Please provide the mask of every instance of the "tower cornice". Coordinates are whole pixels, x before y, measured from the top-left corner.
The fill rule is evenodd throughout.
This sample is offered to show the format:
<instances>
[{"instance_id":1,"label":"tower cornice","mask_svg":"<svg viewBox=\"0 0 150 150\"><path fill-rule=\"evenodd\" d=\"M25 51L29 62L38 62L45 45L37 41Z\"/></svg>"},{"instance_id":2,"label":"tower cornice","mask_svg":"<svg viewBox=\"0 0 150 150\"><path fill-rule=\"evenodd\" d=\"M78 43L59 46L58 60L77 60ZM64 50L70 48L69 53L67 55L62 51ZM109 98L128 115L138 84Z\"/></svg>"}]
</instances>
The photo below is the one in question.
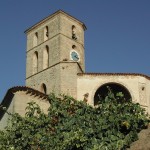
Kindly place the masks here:
<instances>
[{"instance_id":1,"label":"tower cornice","mask_svg":"<svg viewBox=\"0 0 150 150\"><path fill-rule=\"evenodd\" d=\"M81 74L84 74L84 72L81 66L78 62L74 62L74 61L60 61L60 62L54 64L55 64L30 76L27 77L25 80L26 80L36 75L41 73L42 72L51 68L59 64L61 64L62 63L63 64L63 63L65 64L65 63L74 63L74 64L76 63L80 69L82 73ZM80 74L80 73L79 74Z\"/></svg>"},{"instance_id":2,"label":"tower cornice","mask_svg":"<svg viewBox=\"0 0 150 150\"><path fill-rule=\"evenodd\" d=\"M81 25L85 31L87 28L84 23L80 21L74 17L65 12L61 10L59 10L54 13L45 18L32 26L23 32L27 34L29 32L38 26L42 24L46 21L50 19L51 18L52 18L57 15L60 14L62 14L77 22L80 24L81 24Z\"/></svg>"}]
</instances>

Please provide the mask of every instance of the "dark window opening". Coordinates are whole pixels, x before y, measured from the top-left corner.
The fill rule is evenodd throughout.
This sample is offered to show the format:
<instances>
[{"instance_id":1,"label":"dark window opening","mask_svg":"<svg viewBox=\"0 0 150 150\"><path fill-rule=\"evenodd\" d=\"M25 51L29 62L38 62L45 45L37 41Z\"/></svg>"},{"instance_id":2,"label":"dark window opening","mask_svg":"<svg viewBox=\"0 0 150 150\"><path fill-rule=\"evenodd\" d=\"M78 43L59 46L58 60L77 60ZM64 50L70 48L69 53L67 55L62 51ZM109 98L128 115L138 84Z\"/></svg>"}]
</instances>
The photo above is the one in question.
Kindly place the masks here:
<instances>
[{"instance_id":1,"label":"dark window opening","mask_svg":"<svg viewBox=\"0 0 150 150\"><path fill-rule=\"evenodd\" d=\"M47 94L47 88L45 84L43 83L41 86L41 92L45 94Z\"/></svg>"},{"instance_id":2,"label":"dark window opening","mask_svg":"<svg viewBox=\"0 0 150 150\"><path fill-rule=\"evenodd\" d=\"M72 29L72 39L77 40L76 32L76 28L73 24Z\"/></svg>"},{"instance_id":3,"label":"dark window opening","mask_svg":"<svg viewBox=\"0 0 150 150\"><path fill-rule=\"evenodd\" d=\"M46 37L50 36L48 34L48 26L46 26Z\"/></svg>"},{"instance_id":4,"label":"dark window opening","mask_svg":"<svg viewBox=\"0 0 150 150\"><path fill-rule=\"evenodd\" d=\"M131 96L128 90L123 86L119 84L115 83L109 83L102 85L96 92L94 98L94 105L96 105L101 101L105 99L105 98L108 94L108 87L110 88L112 92L116 95L117 93L121 92L124 96L125 101L127 101L131 100Z\"/></svg>"}]
</instances>

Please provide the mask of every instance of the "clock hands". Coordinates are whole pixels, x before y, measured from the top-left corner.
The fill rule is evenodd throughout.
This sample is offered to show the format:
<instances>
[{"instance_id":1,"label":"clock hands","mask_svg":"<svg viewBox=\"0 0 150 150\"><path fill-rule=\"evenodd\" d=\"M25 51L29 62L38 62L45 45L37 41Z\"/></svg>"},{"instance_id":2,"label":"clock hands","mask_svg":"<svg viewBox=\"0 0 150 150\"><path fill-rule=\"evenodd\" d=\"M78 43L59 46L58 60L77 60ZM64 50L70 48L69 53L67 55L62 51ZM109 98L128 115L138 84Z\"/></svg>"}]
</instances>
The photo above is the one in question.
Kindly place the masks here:
<instances>
[{"instance_id":1,"label":"clock hands","mask_svg":"<svg viewBox=\"0 0 150 150\"><path fill-rule=\"evenodd\" d=\"M75 55L75 58L79 59L78 55Z\"/></svg>"},{"instance_id":2,"label":"clock hands","mask_svg":"<svg viewBox=\"0 0 150 150\"><path fill-rule=\"evenodd\" d=\"M71 54L71 56L74 61L78 61L79 60L79 56L78 56L77 52L73 51Z\"/></svg>"}]
</instances>

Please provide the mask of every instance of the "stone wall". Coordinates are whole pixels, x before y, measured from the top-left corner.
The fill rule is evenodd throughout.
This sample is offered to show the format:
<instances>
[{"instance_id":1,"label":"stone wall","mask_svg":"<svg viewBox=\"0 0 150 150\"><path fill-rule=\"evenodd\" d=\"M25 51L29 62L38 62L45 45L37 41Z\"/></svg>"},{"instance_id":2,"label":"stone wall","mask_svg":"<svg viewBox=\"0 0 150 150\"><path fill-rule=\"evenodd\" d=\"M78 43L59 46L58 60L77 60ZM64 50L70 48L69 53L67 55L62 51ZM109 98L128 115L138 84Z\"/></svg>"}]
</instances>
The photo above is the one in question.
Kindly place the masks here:
<instances>
[{"instance_id":1,"label":"stone wall","mask_svg":"<svg viewBox=\"0 0 150 150\"><path fill-rule=\"evenodd\" d=\"M39 105L43 112L47 113L47 111L50 105L48 101L47 100L47 99L40 98L39 96L32 95L31 93L29 94L26 93L26 91L19 91L15 93L12 99L7 99L8 101L12 101L11 102L7 110L8 112L13 113L18 113L22 116L26 115L25 114L25 109L27 105L27 103L34 101L35 102ZM6 112L3 117L0 121L0 129L3 129L7 124L9 116L10 117Z\"/></svg>"},{"instance_id":2,"label":"stone wall","mask_svg":"<svg viewBox=\"0 0 150 150\"><path fill-rule=\"evenodd\" d=\"M26 80L26 86L33 88L37 90L41 91L41 86L43 82L46 85L47 89L47 94L51 93L52 92L56 92L57 95L60 91L60 65L56 65L52 67L44 70L45 71L42 71L31 77L27 79Z\"/></svg>"},{"instance_id":3,"label":"stone wall","mask_svg":"<svg viewBox=\"0 0 150 150\"><path fill-rule=\"evenodd\" d=\"M69 95L70 96L74 96L72 97L77 98L77 72L80 73L82 72L80 68L78 63L74 62L71 63L71 62L66 63L68 62L64 63L61 63L60 65L61 69L60 67L61 71L61 81L60 85L61 89L60 93L63 94Z\"/></svg>"},{"instance_id":4,"label":"stone wall","mask_svg":"<svg viewBox=\"0 0 150 150\"><path fill-rule=\"evenodd\" d=\"M40 91L41 91L41 86L42 84L46 85L47 91L46 95L54 91L56 94L63 93L70 94L75 97L77 92L77 73L81 73L85 70L84 55L84 32L85 28L81 22L67 14L61 11L58 11L38 23L26 31L27 37L27 49L26 72L26 86L31 87ZM49 52L48 61L48 67L43 69L43 62L45 62L44 58L44 54L45 47L48 47ZM75 50L79 55L80 60L76 63L71 57L71 51L75 45ZM33 45L34 37L37 32L38 38L37 46ZM72 33L73 35L72 29L73 25L75 28L75 32L77 39L72 39ZM48 31L48 37L44 40L45 29L49 30ZM37 55L36 62L34 62L33 57L36 51ZM34 69L33 65L34 63L36 67L37 65L37 69ZM34 72L33 70L38 70Z\"/></svg>"},{"instance_id":5,"label":"stone wall","mask_svg":"<svg viewBox=\"0 0 150 150\"><path fill-rule=\"evenodd\" d=\"M114 75L116 74L80 74L78 75L77 84L77 99L82 100L84 99L84 96L87 92L88 94L88 103L92 105L94 105L94 96L99 87L107 83L114 83L119 84L126 88L130 93L133 102L137 102L141 104L141 106L145 108L150 115L150 92L149 94L150 88L150 80L143 76L138 75L126 74Z\"/></svg>"}]
</instances>

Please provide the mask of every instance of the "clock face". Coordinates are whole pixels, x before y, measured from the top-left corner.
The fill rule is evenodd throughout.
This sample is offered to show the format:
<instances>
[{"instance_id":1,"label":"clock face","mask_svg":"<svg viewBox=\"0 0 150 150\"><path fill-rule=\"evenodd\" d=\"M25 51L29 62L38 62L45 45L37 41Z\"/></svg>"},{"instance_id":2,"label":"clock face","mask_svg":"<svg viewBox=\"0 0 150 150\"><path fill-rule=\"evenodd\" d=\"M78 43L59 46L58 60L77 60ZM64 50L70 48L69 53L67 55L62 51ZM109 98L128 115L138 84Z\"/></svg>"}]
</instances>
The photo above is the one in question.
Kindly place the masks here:
<instances>
[{"instance_id":1,"label":"clock face","mask_svg":"<svg viewBox=\"0 0 150 150\"><path fill-rule=\"evenodd\" d=\"M79 56L77 52L76 51L72 51L71 54L71 56L72 60L77 61L79 61Z\"/></svg>"}]
</instances>

